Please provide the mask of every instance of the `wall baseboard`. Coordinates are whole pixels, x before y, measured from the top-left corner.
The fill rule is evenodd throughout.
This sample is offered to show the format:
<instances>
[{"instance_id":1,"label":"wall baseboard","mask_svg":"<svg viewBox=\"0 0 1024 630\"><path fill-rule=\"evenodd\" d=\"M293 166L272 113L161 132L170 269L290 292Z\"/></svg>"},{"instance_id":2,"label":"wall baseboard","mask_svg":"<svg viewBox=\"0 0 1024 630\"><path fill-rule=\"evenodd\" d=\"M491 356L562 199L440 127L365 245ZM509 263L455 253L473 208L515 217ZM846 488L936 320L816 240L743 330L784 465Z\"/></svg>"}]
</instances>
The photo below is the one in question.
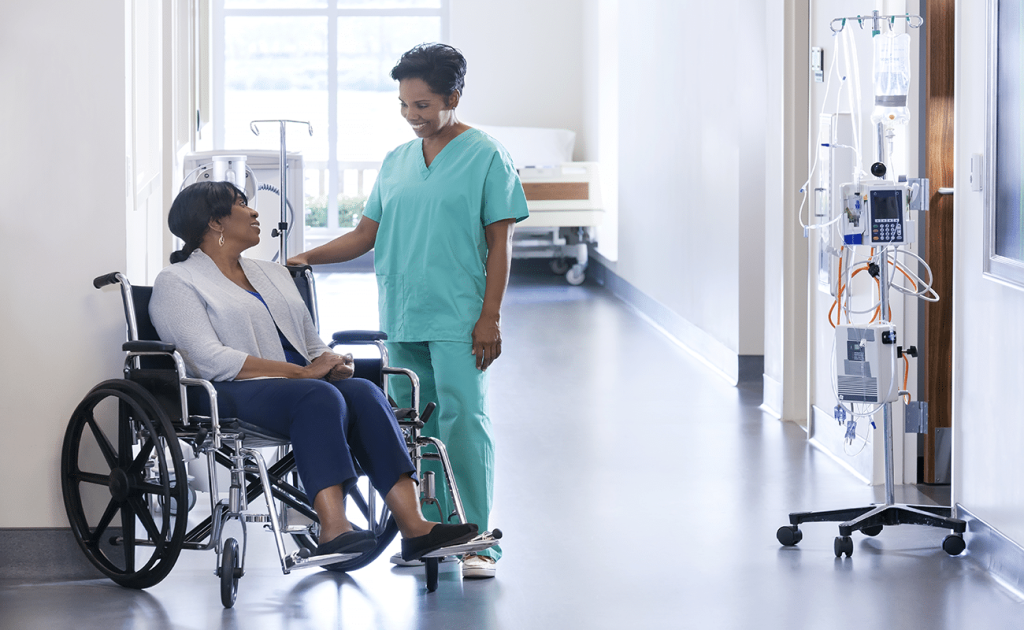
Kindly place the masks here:
<instances>
[{"instance_id":1,"label":"wall baseboard","mask_svg":"<svg viewBox=\"0 0 1024 630\"><path fill-rule=\"evenodd\" d=\"M31 582L58 580L72 580L104 578L103 574L91 564L79 546L70 528L0 528L0 579L24 580Z\"/></svg>"},{"instance_id":2,"label":"wall baseboard","mask_svg":"<svg viewBox=\"0 0 1024 630\"><path fill-rule=\"evenodd\" d=\"M588 271L595 280L653 324L678 345L689 352L734 385L739 382L739 355L672 310L633 286L593 258L590 263Z\"/></svg>"},{"instance_id":3,"label":"wall baseboard","mask_svg":"<svg viewBox=\"0 0 1024 630\"><path fill-rule=\"evenodd\" d=\"M967 533L964 538L967 543L967 554L987 571L1003 586L1011 591L1018 598L1024 601L1024 548L1010 539L958 503L956 509L958 516L967 522Z\"/></svg>"}]
</instances>

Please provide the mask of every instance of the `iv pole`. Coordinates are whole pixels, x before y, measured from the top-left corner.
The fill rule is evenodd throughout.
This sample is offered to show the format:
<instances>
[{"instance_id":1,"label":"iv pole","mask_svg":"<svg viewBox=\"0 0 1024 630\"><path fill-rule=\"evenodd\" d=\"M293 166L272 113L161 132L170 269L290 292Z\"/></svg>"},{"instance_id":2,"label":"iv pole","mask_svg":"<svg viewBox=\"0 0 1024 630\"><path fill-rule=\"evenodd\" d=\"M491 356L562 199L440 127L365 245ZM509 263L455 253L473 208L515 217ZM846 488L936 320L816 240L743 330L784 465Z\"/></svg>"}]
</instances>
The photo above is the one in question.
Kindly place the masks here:
<instances>
[{"instance_id":1,"label":"iv pole","mask_svg":"<svg viewBox=\"0 0 1024 630\"><path fill-rule=\"evenodd\" d=\"M904 524L921 525L952 530L943 540L942 547L949 555L959 555L966 547L963 537L966 527L966 521L953 517L953 507L896 504L894 482L894 458L892 402L882 404L883 422L883 440L885 475L885 504L828 511L789 513L790 525L777 529L777 539L783 546L794 546L803 539L799 524L805 522L839 522L839 535L833 543L836 558L853 555L852 532L860 531L869 537L881 534L883 527ZM889 300L888 247L879 248L879 288L881 317L889 322ZM835 32L841 31L847 20L856 20L863 26L863 20L872 20L875 33L879 31L879 20L906 19L912 28L919 28L923 23L921 16L882 16L875 10L872 17L836 18L829 27ZM883 179L885 175L883 139L879 124L879 162L872 166L872 173ZM838 22L842 23L837 30L834 25Z\"/></svg>"},{"instance_id":2,"label":"iv pole","mask_svg":"<svg viewBox=\"0 0 1024 630\"><path fill-rule=\"evenodd\" d=\"M253 133L258 136L260 132L257 123L266 123L275 122L280 124L280 145L279 162L280 184L280 220L276 229L272 231L272 236L279 238L280 256L279 260L283 266L287 260L287 237L289 228L287 210L287 164L286 141L286 123L302 124L307 126L309 135L313 136L313 129L310 123L306 121L299 121L275 119L273 120L255 120L250 122L250 128Z\"/></svg>"}]
</instances>

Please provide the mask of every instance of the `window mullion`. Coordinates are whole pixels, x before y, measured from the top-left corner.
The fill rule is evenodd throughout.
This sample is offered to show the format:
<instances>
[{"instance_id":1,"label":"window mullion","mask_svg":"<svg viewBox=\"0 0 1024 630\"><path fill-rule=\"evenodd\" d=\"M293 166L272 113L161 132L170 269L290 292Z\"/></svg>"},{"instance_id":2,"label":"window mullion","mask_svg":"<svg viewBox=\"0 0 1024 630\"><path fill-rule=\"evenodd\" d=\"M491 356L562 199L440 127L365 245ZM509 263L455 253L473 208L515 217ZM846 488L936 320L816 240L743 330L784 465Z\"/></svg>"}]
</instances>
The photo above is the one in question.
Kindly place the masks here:
<instances>
[{"instance_id":1,"label":"window mullion","mask_svg":"<svg viewBox=\"0 0 1024 630\"><path fill-rule=\"evenodd\" d=\"M225 75L226 69L225 29L224 0L215 0L211 27L212 31L211 44L213 49L211 54L212 70L213 100L213 110L211 118L211 123L213 134L213 149L218 150L224 149L226 132L225 91L226 79Z\"/></svg>"},{"instance_id":2,"label":"window mullion","mask_svg":"<svg viewBox=\"0 0 1024 630\"><path fill-rule=\"evenodd\" d=\"M338 54L338 20L336 0L329 0L328 23L328 71L327 93L328 99L328 184L327 227L332 232L338 230L338 200L340 176L338 161Z\"/></svg>"}]
</instances>

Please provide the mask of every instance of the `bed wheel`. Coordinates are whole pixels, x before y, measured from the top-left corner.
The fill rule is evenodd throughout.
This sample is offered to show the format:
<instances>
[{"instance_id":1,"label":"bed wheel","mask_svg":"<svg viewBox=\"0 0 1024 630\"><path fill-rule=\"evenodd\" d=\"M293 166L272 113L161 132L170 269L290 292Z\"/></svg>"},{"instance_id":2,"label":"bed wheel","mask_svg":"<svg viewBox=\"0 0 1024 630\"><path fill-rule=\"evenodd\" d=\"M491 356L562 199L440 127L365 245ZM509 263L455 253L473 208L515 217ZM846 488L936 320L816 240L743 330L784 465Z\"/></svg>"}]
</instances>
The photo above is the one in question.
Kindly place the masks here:
<instances>
[{"instance_id":1,"label":"bed wheel","mask_svg":"<svg viewBox=\"0 0 1024 630\"><path fill-rule=\"evenodd\" d=\"M585 279L585 268L579 264L575 264L565 273L566 280L570 285L577 286L581 285Z\"/></svg>"},{"instance_id":2,"label":"bed wheel","mask_svg":"<svg viewBox=\"0 0 1024 630\"><path fill-rule=\"evenodd\" d=\"M562 275L568 272L570 268L570 265L568 259L559 257L551 260L549 264L551 272L556 275Z\"/></svg>"}]
</instances>

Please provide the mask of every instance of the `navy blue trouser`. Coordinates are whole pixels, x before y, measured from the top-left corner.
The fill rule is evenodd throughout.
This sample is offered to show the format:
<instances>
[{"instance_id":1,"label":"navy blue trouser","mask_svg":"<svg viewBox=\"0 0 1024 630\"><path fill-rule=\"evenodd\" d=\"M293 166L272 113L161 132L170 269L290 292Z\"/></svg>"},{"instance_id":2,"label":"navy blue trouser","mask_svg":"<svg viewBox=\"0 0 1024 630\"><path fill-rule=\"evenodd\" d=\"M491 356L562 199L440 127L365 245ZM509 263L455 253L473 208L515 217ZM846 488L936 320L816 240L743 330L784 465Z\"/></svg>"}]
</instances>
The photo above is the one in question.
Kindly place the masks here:
<instances>
[{"instance_id":1,"label":"navy blue trouser","mask_svg":"<svg viewBox=\"0 0 1024 630\"><path fill-rule=\"evenodd\" d=\"M321 490L341 483L347 492L357 479L355 460L367 475L374 488L384 497L403 473L413 473L415 469L390 405L379 388L365 379L352 378L333 382L310 379L264 379L218 382L212 383L218 393L218 407L221 418L237 418L262 427L290 439L303 488L311 502Z\"/></svg>"}]
</instances>

